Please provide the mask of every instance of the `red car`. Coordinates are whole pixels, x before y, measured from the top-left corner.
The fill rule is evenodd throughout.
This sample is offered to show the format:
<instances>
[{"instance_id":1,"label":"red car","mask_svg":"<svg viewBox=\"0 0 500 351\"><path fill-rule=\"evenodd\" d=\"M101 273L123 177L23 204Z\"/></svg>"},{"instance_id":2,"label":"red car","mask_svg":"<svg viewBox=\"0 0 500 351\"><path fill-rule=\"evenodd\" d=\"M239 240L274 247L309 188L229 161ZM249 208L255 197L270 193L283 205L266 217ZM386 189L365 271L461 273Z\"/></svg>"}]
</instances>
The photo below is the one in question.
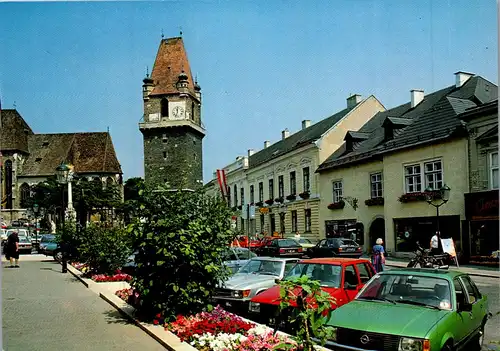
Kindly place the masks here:
<instances>
[{"instance_id":1,"label":"red car","mask_svg":"<svg viewBox=\"0 0 500 351\"><path fill-rule=\"evenodd\" d=\"M371 262L367 259L339 258L317 258L311 259L300 260L283 279L287 279L304 275L321 282L322 290L330 294L335 300L335 304L334 308L341 306L353 300L361 288L376 274ZM274 327L276 323L276 318L278 315L280 301L280 287L276 285L257 295L251 299L250 310L262 322Z\"/></svg>"}]
</instances>

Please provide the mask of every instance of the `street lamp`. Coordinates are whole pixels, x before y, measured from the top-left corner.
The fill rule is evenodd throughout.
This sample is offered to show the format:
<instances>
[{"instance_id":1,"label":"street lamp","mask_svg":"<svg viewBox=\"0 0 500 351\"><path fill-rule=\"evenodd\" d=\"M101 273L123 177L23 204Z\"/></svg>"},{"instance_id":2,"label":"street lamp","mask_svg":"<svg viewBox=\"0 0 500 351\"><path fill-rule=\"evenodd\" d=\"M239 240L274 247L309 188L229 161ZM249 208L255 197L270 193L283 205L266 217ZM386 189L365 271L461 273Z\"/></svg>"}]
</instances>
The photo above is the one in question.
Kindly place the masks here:
<instances>
[{"instance_id":1,"label":"street lamp","mask_svg":"<svg viewBox=\"0 0 500 351\"><path fill-rule=\"evenodd\" d=\"M449 201L449 199L451 188L445 184L440 188L437 192L440 196L436 196L436 191L430 187L425 188L426 194L426 199L428 203L436 208L437 226L437 235L439 240L440 238L439 215L439 207L443 205Z\"/></svg>"},{"instance_id":2,"label":"street lamp","mask_svg":"<svg viewBox=\"0 0 500 351\"><path fill-rule=\"evenodd\" d=\"M61 239L60 246L61 244L62 262L62 273L67 273L67 245L65 241L65 212L64 189L64 185L68 183L70 171L71 169L67 163L62 162L56 169L57 182L62 185L62 207L61 205L62 211L62 230Z\"/></svg>"}]
</instances>

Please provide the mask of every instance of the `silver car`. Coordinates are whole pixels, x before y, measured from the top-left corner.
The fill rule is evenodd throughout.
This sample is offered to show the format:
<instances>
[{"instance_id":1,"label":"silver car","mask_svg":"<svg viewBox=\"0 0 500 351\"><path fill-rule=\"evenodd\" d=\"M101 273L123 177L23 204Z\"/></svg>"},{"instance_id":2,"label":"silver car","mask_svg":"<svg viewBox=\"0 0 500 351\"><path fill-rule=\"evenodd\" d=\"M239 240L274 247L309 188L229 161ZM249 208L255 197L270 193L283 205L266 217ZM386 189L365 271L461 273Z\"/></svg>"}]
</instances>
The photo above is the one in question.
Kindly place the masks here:
<instances>
[{"instance_id":1,"label":"silver car","mask_svg":"<svg viewBox=\"0 0 500 351\"><path fill-rule=\"evenodd\" d=\"M240 268L248 262L248 260L257 256L256 254L246 248L236 247L231 247L225 254L223 258L224 263L223 264L231 270L231 274L235 274Z\"/></svg>"},{"instance_id":2,"label":"silver car","mask_svg":"<svg viewBox=\"0 0 500 351\"><path fill-rule=\"evenodd\" d=\"M217 289L214 298L215 302L219 304L226 309L236 312L241 312L245 313L249 311L249 305L251 298L275 285L277 279L282 279L295 265L299 259L295 258L254 257L243 266L236 273L223 283L223 287Z\"/></svg>"}]
</instances>

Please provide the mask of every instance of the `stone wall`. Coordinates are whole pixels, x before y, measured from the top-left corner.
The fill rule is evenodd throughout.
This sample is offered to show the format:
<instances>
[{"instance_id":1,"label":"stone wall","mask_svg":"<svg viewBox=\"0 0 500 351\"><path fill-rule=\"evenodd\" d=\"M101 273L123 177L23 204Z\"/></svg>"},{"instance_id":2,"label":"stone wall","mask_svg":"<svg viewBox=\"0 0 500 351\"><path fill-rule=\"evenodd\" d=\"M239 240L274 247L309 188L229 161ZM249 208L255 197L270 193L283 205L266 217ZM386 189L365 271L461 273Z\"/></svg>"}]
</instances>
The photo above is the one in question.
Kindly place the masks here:
<instances>
[{"instance_id":1,"label":"stone wall","mask_svg":"<svg viewBox=\"0 0 500 351\"><path fill-rule=\"evenodd\" d=\"M144 131L144 152L145 180L146 184L153 186L164 185L166 181L171 188L177 189L182 188L196 189L203 185L202 181L203 177L202 160L202 136L185 127L179 127L177 128L151 129ZM166 138L162 138L165 133Z\"/></svg>"}]
</instances>

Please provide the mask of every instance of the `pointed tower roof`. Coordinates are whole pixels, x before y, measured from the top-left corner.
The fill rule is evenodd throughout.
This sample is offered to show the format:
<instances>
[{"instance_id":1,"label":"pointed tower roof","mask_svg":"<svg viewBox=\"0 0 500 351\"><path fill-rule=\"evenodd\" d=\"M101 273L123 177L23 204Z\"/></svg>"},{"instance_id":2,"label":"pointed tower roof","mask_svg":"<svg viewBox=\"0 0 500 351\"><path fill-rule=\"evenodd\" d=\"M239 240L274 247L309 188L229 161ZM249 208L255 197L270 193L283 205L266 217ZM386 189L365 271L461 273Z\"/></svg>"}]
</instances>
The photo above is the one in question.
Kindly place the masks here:
<instances>
[{"instance_id":1,"label":"pointed tower roof","mask_svg":"<svg viewBox=\"0 0 500 351\"><path fill-rule=\"evenodd\" d=\"M194 86L192 74L182 38L183 37L175 37L161 40L152 72L151 77L154 81L155 86L151 94L152 95L175 93L179 92L176 87L180 74L183 72L187 75L188 85L188 89L194 96Z\"/></svg>"}]
</instances>

